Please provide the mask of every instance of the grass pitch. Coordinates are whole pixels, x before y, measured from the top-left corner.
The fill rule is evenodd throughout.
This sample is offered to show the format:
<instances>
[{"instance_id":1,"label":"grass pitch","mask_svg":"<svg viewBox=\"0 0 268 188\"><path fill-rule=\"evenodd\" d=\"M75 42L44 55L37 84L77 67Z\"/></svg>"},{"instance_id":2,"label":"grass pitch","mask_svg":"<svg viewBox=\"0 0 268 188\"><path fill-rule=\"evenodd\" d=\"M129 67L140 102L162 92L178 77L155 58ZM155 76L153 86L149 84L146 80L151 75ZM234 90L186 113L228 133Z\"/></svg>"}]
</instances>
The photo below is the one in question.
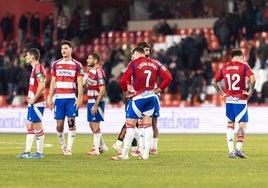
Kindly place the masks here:
<instances>
[{"instance_id":1,"label":"grass pitch","mask_svg":"<svg viewBox=\"0 0 268 188\"><path fill-rule=\"evenodd\" d=\"M224 134L208 135L188 134L160 135L159 140L159 153L154 156L150 156L149 160L139 160L133 157L126 161L112 161L108 159L117 153L110 147L115 141L118 135L103 135L106 143L110 150L106 153L99 156L86 156L85 153L91 147L92 141L92 135L77 134L76 138L71 156L63 156L60 152L56 135L52 134L45 135L44 159L16 159L15 156L24 151L25 143L25 134L0 134L0 186L5 188L14 187L18 188L23 187L62 187L66 188L71 187L76 187L80 188L87 187L112 187L137 188L150 187L154 188L201 187L207 188L213 187L217 188L224 187L252 187L256 188L261 187L268 187L267 173L268 167L267 159L268 153L267 147L268 139L268 135L246 135L244 150L249 157L248 159L242 159L238 158L232 159L228 158L226 139ZM35 142L32 153L36 151Z\"/></svg>"}]
</instances>

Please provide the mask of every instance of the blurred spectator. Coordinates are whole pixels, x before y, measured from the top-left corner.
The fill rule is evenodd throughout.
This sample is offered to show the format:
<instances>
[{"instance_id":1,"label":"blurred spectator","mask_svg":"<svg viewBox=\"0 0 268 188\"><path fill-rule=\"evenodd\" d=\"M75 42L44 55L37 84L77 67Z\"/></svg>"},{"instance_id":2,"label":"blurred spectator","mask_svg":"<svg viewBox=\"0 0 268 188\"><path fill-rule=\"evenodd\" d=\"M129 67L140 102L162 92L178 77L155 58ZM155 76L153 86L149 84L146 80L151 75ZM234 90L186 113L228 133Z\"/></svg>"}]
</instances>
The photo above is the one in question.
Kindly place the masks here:
<instances>
[{"instance_id":1,"label":"blurred spectator","mask_svg":"<svg viewBox=\"0 0 268 188\"><path fill-rule=\"evenodd\" d=\"M0 59L0 95L7 95L8 90L7 79L7 75L6 66L5 68L3 57L4 56L1 52Z\"/></svg>"},{"instance_id":2,"label":"blurred spectator","mask_svg":"<svg viewBox=\"0 0 268 188\"><path fill-rule=\"evenodd\" d=\"M68 23L67 17L65 15L63 10L60 10L58 15L57 18L57 40L67 39L67 28L69 24Z\"/></svg>"},{"instance_id":3,"label":"blurred spectator","mask_svg":"<svg viewBox=\"0 0 268 188\"><path fill-rule=\"evenodd\" d=\"M267 65L267 62L266 64L268 57L268 43L267 45L266 41L264 37L261 37L259 40L259 45L257 49L256 48L256 53L259 59L260 63L260 69L266 69Z\"/></svg>"},{"instance_id":4,"label":"blurred spectator","mask_svg":"<svg viewBox=\"0 0 268 188\"><path fill-rule=\"evenodd\" d=\"M49 34L51 35L46 37L48 37L52 39L53 39L54 25L55 24L54 21L54 14L52 13L50 13L44 18L43 23L43 31L45 35ZM47 29L49 28L49 33Z\"/></svg>"},{"instance_id":5,"label":"blurred spectator","mask_svg":"<svg viewBox=\"0 0 268 188\"><path fill-rule=\"evenodd\" d=\"M13 21L9 13L7 11L2 18L0 24L2 30L3 40L4 41L10 41L12 36L13 26Z\"/></svg>"},{"instance_id":6,"label":"blurred spectator","mask_svg":"<svg viewBox=\"0 0 268 188\"><path fill-rule=\"evenodd\" d=\"M151 19L157 19L158 17L158 5L156 1L154 0L150 0L148 4L147 10L148 10L150 20Z\"/></svg>"},{"instance_id":7,"label":"blurred spectator","mask_svg":"<svg viewBox=\"0 0 268 188\"><path fill-rule=\"evenodd\" d=\"M39 39L40 37L41 26L39 12L35 12L32 16L30 20L30 26L31 38L34 39Z\"/></svg>"},{"instance_id":8,"label":"blurred spectator","mask_svg":"<svg viewBox=\"0 0 268 188\"><path fill-rule=\"evenodd\" d=\"M261 94L260 99L260 103L268 103L268 81L264 82L261 88L261 91L260 96Z\"/></svg>"},{"instance_id":9,"label":"blurred spectator","mask_svg":"<svg viewBox=\"0 0 268 188\"><path fill-rule=\"evenodd\" d=\"M229 40L230 38L230 44L231 44L233 48L239 47L240 42L241 28L241 20L238 14L237 9L235 9L233 13L229 13L226 19L227 26L228 26L230 33Z\"/></svg>"},{"instance_id":10,"label":"blurred spectator","mask_svg":"<svg viewBox=\"0 0 268 188\"><path fill-rule=\"evenodd\" d=\"M191 6L192 10L192 14L193 18L197 18L202 17L202 16L204 13L204 9L202 0L194 0Z\"/></svg>"},{"instance_id":11,"label":"blurred spectator","mask_svg":"<svg viewBox=\"0 0 268 188\"><path fill-rule=\"evenodd\" d=\"M256 61L256 49L254 45L253 46L252 42L249 41L248 44L248 54L244 54L246 55L246 63L247 61L251 69L253 69L255 67Z\"/></svg>"},{"instance_id":12,"label":"blurred spectator","mask_svg":"<svg viewBox=\"0 0 268 188\"><path fill-rule=\"evenodd\" d=\"M80 13L80 8L81 7L77 6L70 18L70 23L68 29L68 35L70 38L74 38L79 36L79 29L81 20Z\"/></svg>"},{"instance_id":13,"label":"blurred spectator","mask_svg":"<svg viewBox=\"0 0 268 188\"><path fill-rule=\"evenodd\" d=\"M214 33L218 40L220 45L220 50L224 55L226 49L229 48L230 41L229 38L230 32L225 20L225 14L223 13L221 13L220 17L216 20L213 26L213 29Z\"/></svg>"},{"instance_id":14,"label":"blurred spectator","mask_svg":"<svg viewBox=\"0 0 268 188\"><path fill-rule=\"evenodd\" d=\"M205 18L212 18L216 17L216 13L215 15L213 8L208 6L204 6L203 14L202 17Z\"/></svg>"},{"instance_id":15,"label":"blurred spectator","mask_svg":"<svg viewBox=\"0 0 268 188\"><path fill-rule=\"evenodd\" d=\"M212 62L207 49L205 50L204 50L202 55L200 59L201 63L202 61L203 67L203 72L206 85L207 86L211 85L211 81L213 77L213 75Z\"/></svg>"},{"instance_id":16,"label":"blurred spectator","mask_svg":"<svg viewBox=\"0 0 268 188\"><path fill-rule=\"evenodd\" d=\"M111 104L115 104L121 102L123 99L123 93L119 84L119 82L115 77L110 79L109 80L106 86L107 91L107 95L109 99L109 101Z\"/></svg>"},{"instance_id":17,"label":"blurred spectator","mask_svg":"<svg viewBox=\"0 0 268 188\"><path fill-rule=\"evenodd\" d=\"M25 40L26 36L27 36L28 24L30 14L31 13L27 12L22 15L21 16L19 20L18 30L19 32L19 41L21 41Z\"/></svg>"},{"instance_id":18,"label":"blurred spectator","mask_svg":"<svg viewBox=\"0 0 268 188\"><path fill-rule=\"evenodd\" d=\"M197 71L191 71L189 72L190 76L190 84L189 89L190 105L193 106L194 106L196 102L201 103L203 102L203 100L201 96L203 89L203 78L202 74L201 74Z\"/></svg>"},{"instance_id":19,"label":"blurred spectator","mask_svg":"<svg viewBox=\"0 0 268 188\"><path fill-rule=\"evenodd\" d=\"M173 34L173 31L170 26L165 19L161 18L158 22L153 28L153 32L157 35L169 35Z\"/></svg>"},{"instance_id":20,"label":"blurred spectator","mask_svg":"<svg viewBox=\"0 0 268 188\"><path fill-rule=\"evenodd\" d=\"M262 20L263 28L262 26L263 30L264 31L268 31L268 1L267 3L266 1L265 6L262 10Z\"/></svg>"},{"instance_id":21,"label":"blurred spectator","mask_svg":"<svg viewBox=\"0 0 268 188\"><path fill-rule=\"evenodd\" d=\"M43 40L44 48L47 52L48 51L51 49L53 40L52 37L52 30L50 25L46 25L46 28L44 28L44 36Z\"/></svg>"},{"instance_id":22,"label":"blurred spectator","mask_svg":"<svg viewBox=\"0 0 268 188\"><path fill-rule=\"evenodd\" d=\"M90 30L89 20L91 12L88 9L84 11L82 16L81 19L79 27L79 38L82 44L87 44L91 37Z\"/></svg>"},{"instance_id":23,"label":"blurred spectator","mask_svg":"<svg viewBox=\"0 0 268 188\"><path fill-rule=\"evenodd\" d=\"M7 74L8 91L7 100L8 104L11 104L14 97L17 93L17 88L18 80L16 79L18 74L19 74L19 68L16 61L11 60L9 56L5 55L4 58L4 63L6 64L7 68L6 70Z\"/></svg>"},{"instance_id":24,"label":"blurred spectator","mask_svg":"<svg viewBox=\"0 0 268 188\"><path fill-rule=\"evenodd\" d=\"M202 30L201 29L200 33L197 34L195 40L195 44L198 51L200 58L202 54L203 54L204 50L208 50L208 46L204 31Z\"/></svg>"},{"instance_id":25,"label":"blurred spectator","mask_svg":"<svg viewBox=\"0 0 268 188\"><path fill-rule=\"evenodd\" d=\"M241 19L243 30L244 37L248 40L252 40L254 38L257 26L256 25L256 16L255 12L253 8L253 5L251 1L246 1L246 6L245 10L242 13Z\"/></svg>"},{"instance_id":26,"label":"blurred spectator","mask_svg":"<svg viewBox=\"0 0 268 188\"><path fill-rule=\"evenodd\" d=\"M30 66L32 65L27 65L24 63L20 66L20 70L17 76L16 77L17 81L18 79L17 88L17 94L21 96L27 96L28 92L29 81L32 67Z\"/></svg>"}]
</instances>

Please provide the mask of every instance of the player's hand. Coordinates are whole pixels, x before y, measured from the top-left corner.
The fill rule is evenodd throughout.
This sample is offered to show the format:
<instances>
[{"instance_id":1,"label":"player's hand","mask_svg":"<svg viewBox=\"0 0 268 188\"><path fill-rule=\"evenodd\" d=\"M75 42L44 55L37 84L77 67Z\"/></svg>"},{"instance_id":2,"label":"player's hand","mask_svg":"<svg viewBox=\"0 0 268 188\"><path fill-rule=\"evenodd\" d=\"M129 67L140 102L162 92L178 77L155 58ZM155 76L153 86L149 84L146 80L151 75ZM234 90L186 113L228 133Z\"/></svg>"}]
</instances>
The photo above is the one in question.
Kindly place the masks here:
<instances>
[{"instance_id":1,"label":"player's hand","mask_svg":"<svg viewBox=\"0 0 268 188\"><path fill-rule=\"evenodd\" d=\"M28 98L28 104L32 104L30 105L34 104L35 100L34 98L30 98L32 99Z\"/></svg>"},{"instance_id":2,"label":"player's hand","mask_svg":"<svg viewBox=\"0 0 268 188\"><path fill-rule=\"evenodd\" d=\"M220 96L225 100L227 95L224 93L224 94Z\"/></svg>"},{"instance_id":3,"label":"player's hand","mask_svg":"<svg viewBox=\"0 0 268 188\"><path fill-rule=\"evenodd\" d=\"M132 92L128 91L126 92L124 92L125 97L128 98L128 99L133 97L135 93L136 92Z\"/></svg>"},{"instance_id":4,"label":"player's hand","mask_svg":"<svg viewBox=\"0 0 268 188\"><path fill-rule=\"evenodd\" d=\"M76 109L78 110L82 105L82 101L80 100L76 100L75 103Z\"/></svg>"},{"instance_id":5,"label":"player's hand","mask_svg":"<svg viewBox=\"0 0 268 188\"><path fill-rule=\"evenodd\" d=\"M98 107L94 105L93 106L91 109L91 114L94 115L97 113Z\"/></svg>"},{"instance_id":6,"label":"player's hand","mask_svg":"<svg viewBox=\"0 0 268 188\"><path fill-rule=\"evenodd\" d=\"M52 111L54 107L54 105L51 97L49 95L47 98L47 104L50 110Z\"/></svg>"},{"instance_id":7,"label":"player's hand","mask_svg":"<svg viewBox=\"0 0 268 188\"><path fill-rule=\"evenodd\" d=\"M248 99L252 96L252 92L244 91L243 90L242 94L247 96L247 100Z\"/></svg>"}]
</instances>

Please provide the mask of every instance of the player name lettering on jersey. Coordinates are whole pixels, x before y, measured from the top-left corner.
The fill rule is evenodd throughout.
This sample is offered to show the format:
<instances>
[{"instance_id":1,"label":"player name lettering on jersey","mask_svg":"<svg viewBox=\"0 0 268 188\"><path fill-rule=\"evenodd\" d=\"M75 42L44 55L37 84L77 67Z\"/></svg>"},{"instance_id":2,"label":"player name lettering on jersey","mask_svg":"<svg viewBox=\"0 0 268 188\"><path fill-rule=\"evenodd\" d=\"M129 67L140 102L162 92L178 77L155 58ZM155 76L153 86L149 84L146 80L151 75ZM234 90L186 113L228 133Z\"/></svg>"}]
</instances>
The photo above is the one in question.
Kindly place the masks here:
<instances>
[{"instance_id":1,"label":"player name lettering on jersey","mask_svg":"<svg viewBox=\"0 0 268 188\"><path fill-rule=\"evenodd\" d=\"M155 70L157 68L156 65L150 62L142 62L142 63L138 65L138 69L142 69L142 67L146 66L150 66L154 68Z\"/></svg>"},{"instance_id":2,"label":"player name lettering on jersey","mask_svg":"<svg viewBox=\"0 0 268 188\"><path fill-rule=\"evenodd\" d=\"M239 66L229 66L228 65L227 70L238 70L239 68Z\"/></svg>"}]
</instances>

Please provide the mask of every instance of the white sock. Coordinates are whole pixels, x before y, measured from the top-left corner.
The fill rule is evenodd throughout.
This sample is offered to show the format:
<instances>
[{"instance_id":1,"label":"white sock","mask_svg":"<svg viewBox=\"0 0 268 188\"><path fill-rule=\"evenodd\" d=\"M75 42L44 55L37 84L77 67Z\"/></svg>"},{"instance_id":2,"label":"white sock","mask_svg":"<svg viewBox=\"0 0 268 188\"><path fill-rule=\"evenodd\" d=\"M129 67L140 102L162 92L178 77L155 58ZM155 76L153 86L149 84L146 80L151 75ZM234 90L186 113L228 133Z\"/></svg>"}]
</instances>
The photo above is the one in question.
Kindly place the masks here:
<instances>
[{"instance_id":1,"label":"white sock","mask_svg":"<svg viewBox=\"0 0 268 188\"><path fill-rule=\"evenodd\" d=\"M25 152L30 152L32 147L32 146L35 136L34 132L33 134L27 134L26 137L26 145Z\"/></svg>"},{"instance_id":2,"label":"white sock","mask_svg":"<svg viewBox=\"0 0 268 188\"><path fill-rule=\"evenodd\" d=\"M73 144L74 142L76 131L77 130L69 130L68 133L68 138L67 149L71 151L72 149Z\"/></svg>"},{"instance_id":3,"label":"white sock","mask_svg":"<svg viewBox=\"0 0 268 188\"><path fill-rule=\"evenodd\" d=\"M236 148L238 151L242 151L243 142L237 142L236 144Z\"/></svg>"},{"instance_id":4,"label":"white sock","mask_svg":"<svg viewBox=\"0 0 268 188\"><path fill-rule=\"evenodd\" d=\"M123 141L119 140L117 140L115 144L118 146L122 146L123 145Z\"/></svg>"},{"instance_id":5,"label":"white sock","mask_svg":"<svg viewBox=\"0 0 268 188\"><path fill-rule=\"evenodd\" d=\"M157 149L158 147L158 138L154 138L151 140L153 140L152 144L152 148Z\"/></svg>"},{"instance_id":6,"label":"white sock","mask_svg":"<svg viewBox=\"0 0 268 188\"><path fill-rule=\"evenodd\" d=\"M105 146L105 144L102 133L99 134L101 134L100 141L100 147Z\"/></svg>"},{"instance_id":7,"label":"white sock","mask_svg":"<svg viewBox=\"0 0 268 188\"><path fill-rule=\"evenodd\" d=\"M138 143L140 134L139 132L139 128L135 127L135 132L134 136Z\"/></svg>"},{"instance_id":8,"label":"white sock","mask_svg":"<svg viewBox=\"0 0 268 188\"><path fill-rule=\"evenodd\" d=\"M94 133L93 135L93 139L94 147L96 151L100 151L99 150L100 145L101 133Z\"/></svg>"},{"instance_id":9,"label":"white sock","mask_svg":"<svg viewBox=\"0 0 268 188\"><path fill-rule=\"evenodd\" d=\"M43 154L43 150L44 140L44 133L43 129L39 131L36 131L36 140L37 152L41 154Z\"/></svg>"},{"instance_id":10,"label":"white sock","mask_svg":"<svg viewBox=\"0 0 268 188\"><path fill-rule=\"evenodd\" d=\"M234 129L232 128L227 128L226 132L226 136L227 142L229 153L233 152L234 150Z\"/></svg>"},{"instance_id":11,"label":"white sock","mask_svg":"<svg viewBox=\"0 0 268 188\"><path fill-rule=\"evenodd\" d=\"M131 147L132 140L134 139L135 129L133 128L127 128L126 130L126 134L124 140L124 144L122 152L123 157L124 156L128 156L128 152L130 147Z\"/></svg>"},{"instance_id":12,"label":"white sock","mask_svg":"<svg viewBox=\"0 0 268 188\"><path fill-rule=\"evenodd\" d=\"M57 130L57 135L59 143L60 143L61 149L67 145L65 143L64 132L58 132Z\"/></svg>"},{"instance_id":13,"label":"white sock","mask_svg":"<svg viewBox=\"0 0 268 188\"><path fill-rule=\"evenodd\" d=\"M145 128L140 128L139 131L139 151L142 152L143 152L145 145L144 147L145 141L144 142L145 132Z\"/></svg>"},{"instance_id":14,"label":"white sock","mask_svg":"<svg viewBox=\"0 0 268 188\"><path fill-rule=\"evenodd\" d=\"M148 154L149 156L149 152L152 146L151 144L152 142L151 143L153 136L153 130L151 126L146 128L145 129L144 144L145 148L144 146L144 150L143 154L147 155Z\"/></svg>"}]
</instances>

